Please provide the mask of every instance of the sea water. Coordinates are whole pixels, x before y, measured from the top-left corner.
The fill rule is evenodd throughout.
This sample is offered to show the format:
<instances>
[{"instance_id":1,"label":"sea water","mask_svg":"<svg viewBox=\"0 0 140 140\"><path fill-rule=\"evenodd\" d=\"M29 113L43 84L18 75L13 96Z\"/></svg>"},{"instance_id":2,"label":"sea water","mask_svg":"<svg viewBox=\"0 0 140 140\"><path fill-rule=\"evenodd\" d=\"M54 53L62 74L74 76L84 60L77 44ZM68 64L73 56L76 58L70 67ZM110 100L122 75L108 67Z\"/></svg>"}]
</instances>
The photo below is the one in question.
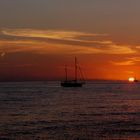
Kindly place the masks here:
<instances>
[{"instance_id":1,"label":"sea water","mask_svg":"<svg viewBox=\"0 0 140 140\"><path fill-rule=\"evenodd\" d=\"M136 139L140 139L140 83L130 83L126 82L110 81L92 81L94 82L89 82L81 88L65 88L60 86L60 82L20 82L4 83L0 83L0 140L103 140L113 140L111 139L119 140L123 140L128 139L132 140Z\"/></svg>"}]
</instances>

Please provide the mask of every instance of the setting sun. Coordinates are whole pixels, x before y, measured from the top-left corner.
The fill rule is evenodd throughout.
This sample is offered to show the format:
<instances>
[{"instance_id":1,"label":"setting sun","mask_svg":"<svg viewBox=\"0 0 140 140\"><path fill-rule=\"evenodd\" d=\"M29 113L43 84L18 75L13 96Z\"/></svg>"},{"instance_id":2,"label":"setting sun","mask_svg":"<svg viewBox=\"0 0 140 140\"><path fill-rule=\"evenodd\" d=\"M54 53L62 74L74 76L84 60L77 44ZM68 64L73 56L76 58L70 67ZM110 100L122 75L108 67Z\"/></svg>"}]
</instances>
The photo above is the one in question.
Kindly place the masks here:
<instances>
[{"instance_id":1,"label":"setting sun","mask_svg":"<svg viewBox=\"0 0 140 140\"><path fill-rule=\"evenodd\" d=\"M135 78L133 77L129 77L128 81L130 82L134 82L135 80Z\"/></svg>"}]
</instances>

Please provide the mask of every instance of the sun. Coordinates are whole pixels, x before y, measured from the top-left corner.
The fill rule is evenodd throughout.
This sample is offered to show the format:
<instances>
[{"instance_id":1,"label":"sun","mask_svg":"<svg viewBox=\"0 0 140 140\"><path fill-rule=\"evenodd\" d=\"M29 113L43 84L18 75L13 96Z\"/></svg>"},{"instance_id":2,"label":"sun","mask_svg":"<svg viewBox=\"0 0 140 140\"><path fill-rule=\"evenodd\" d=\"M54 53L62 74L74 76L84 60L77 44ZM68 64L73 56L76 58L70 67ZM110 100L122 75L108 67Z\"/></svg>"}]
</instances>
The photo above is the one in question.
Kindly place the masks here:
<instances>
[{"instance_id":1,"label":"sun","mask_svg":"<svg viewBox=\"0 0 140 140\"><path fill-rule=\"evenodd\" d=\"M130 82L134 82L135 80L135 78L133 77L129 77L128 80Z\"/></svg>"}]
</instances>

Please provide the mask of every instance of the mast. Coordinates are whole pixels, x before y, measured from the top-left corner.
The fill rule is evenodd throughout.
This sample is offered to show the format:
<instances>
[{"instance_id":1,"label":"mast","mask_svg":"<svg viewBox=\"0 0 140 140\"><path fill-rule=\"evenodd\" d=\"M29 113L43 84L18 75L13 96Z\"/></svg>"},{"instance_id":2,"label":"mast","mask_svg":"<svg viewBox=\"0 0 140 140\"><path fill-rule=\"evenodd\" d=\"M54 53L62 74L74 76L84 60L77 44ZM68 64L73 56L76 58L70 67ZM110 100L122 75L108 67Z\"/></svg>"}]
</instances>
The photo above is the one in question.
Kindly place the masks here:
<instances>
[{"instance_id":1,"label":"mast","mask_svg":"<svg viewBox=\"0 0 140 140\"><path fill-rule=\"evenodd\" d=\"M79 67L78 66L81 77L81 80L84 82L85 81L83 73L80 66Z\"/></svg>"},{"instance_id":2,"label":"mast","mask_svg":"<svg viewBox=\"0 0 140 140\"><path fill-rule=\"evenodd\" d=\"M77 58L75 56L75 81L77 81Z\"/></svg>"},{"instance_id":3,"label":"mast","mask_svg":"<svg viewBox=\"0 0 140 140\"><path fill-rule=\"evenodd\" d=\"M67 71L67 65L65 65L65 70L66 78L65 76L66 79L65 80L67 81L67 76L68 78L67 74L68 76Z\"/></svg>"}]
</instances>

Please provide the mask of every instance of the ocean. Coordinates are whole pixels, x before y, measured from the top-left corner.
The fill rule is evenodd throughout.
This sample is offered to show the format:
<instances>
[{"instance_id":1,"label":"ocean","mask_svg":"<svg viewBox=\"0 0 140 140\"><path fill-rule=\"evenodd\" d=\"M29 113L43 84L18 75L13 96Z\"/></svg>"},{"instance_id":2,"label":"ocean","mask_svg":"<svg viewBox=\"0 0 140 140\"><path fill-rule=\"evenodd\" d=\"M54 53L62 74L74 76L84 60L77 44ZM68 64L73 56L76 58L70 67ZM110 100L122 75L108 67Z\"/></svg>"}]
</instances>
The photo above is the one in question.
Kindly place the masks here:
<instances>
[{"instance_id":1,"label":"ocean","mask_svg":"<svg viewBox=\"0 0 140 140\"><path fill-rule=\"evenodd\" d=\"M114 81L90 81L85 85L81 88L65 88L60 86L60 82L11 82L0 83L0 140L135 140L140 139L140 83L133 83Z\"/></svg>"}]
</instances>

